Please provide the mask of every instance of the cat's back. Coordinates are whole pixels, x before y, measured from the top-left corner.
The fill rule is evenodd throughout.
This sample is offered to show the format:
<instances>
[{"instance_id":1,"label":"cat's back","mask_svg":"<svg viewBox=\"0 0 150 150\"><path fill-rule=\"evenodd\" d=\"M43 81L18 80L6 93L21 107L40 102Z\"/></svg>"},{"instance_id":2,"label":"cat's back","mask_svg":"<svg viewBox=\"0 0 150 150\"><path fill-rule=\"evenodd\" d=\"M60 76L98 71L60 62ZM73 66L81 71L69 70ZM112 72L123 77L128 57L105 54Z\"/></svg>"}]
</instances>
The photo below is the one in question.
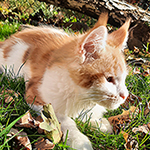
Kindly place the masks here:
<instances>
[{"instance_id":1,"label":"cat's back","mask_svg":"<svg viewBox=\"0 0 150 150\"><path fill-rule=\"evenodd\" d=\"M50 51L58 48L62 46L66 42L69 37L69 35L65 32L58 29L57 29L50 27L30 27L14 34L8 39L3 42L0 42L0 48L3 49L4 57L6 57L8 53L12 50L15 45L19 44L23 44L28 46L29 48L32 47L32 51L35 48L41 48L43 52L44 51L47 49Z\"/></svg>"},{"instance_id":2,"label":"cat's back","mask_svg":"<svg viewBox=\"0 0 150 150\"><path fill-rule=\"evenodd\" d=\"M50 27L32 27L28 29L26 29L13 35L11 38L17 39L21 40L20 39L24 42L31 46L38 47L38 48L43 47L43 50L47 46L49 50L52 49L61 47L67 40L69 37L69 35L65 32L63 30L57 29Z\"/></svg>"},{"instance_id":3,"label":"cat's back","mask_svg":"<svg viewBox=\"0 0 150 150\"><path fill-rule=\"evenodd\" d=\"M61 47L66 43L67 43L70 38L70 36L66 33L57 29L49 27L32 27L24 30L14 34L8 39L3 42L0 42L0 64L7 67L8 68L13 65L13 70L16 74L17 73L22 64L26 62L25 66L29 66L34 70L31 72L38 71L39 69L37 68L42 68L44 69L48 63L48 62L52 56L52 52L55 51ZM25 69L28 70L32 70L30 69ZM40 70L40 71L44 71L42 70ZM38 72L35 73L38 74Z\"/></svg>"}]
</instances>

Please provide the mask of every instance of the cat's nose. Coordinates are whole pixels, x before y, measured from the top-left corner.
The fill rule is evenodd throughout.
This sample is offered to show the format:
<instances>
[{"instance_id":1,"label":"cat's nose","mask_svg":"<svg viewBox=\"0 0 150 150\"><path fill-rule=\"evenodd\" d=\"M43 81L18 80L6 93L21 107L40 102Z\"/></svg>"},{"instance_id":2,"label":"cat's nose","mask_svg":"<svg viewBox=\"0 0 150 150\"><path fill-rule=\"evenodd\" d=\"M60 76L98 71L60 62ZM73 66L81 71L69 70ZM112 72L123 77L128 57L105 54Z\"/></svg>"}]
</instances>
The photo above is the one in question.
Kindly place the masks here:
<instances>
[{"instance_id":1,"label":"cat's nose","mask_svg":"<svg viewBox=\"0 0 150 150\"><path fill-rule=\"evenodd\" d=\"M123 98L124 99L125 99L125 95L123 93L119 93L119 96Z\"/></svg>"}]
</instances>

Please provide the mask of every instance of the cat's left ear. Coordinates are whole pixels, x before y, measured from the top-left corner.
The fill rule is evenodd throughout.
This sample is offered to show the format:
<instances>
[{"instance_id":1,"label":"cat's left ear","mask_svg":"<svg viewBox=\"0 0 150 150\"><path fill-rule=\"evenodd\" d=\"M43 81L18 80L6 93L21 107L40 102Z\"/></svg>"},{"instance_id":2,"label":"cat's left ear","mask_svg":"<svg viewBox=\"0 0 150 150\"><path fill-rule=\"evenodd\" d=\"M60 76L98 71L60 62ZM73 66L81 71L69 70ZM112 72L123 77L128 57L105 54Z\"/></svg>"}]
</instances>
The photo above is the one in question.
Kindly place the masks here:
<instances>
[{"instance_id":1,"label":"cat's left ear","mask_svg":"<svg viewBox=\"0 0 150 150\"><path fill-rule=\"evenodd\" d=\"M117 30L108 35L107 39L107 43L110 45L119 49L123 49L126 45L126 44L128 37L128 29L130 25L131 18L128 18L130 19L126 19L128 20Z\"/></svg>"},{"instance_id":2,"label":"cat's left ear","mask_svg":"<svg viewBox=\"0 0 150 150\"><path fill-rule=\"evenodd\" d=\"M94 53L99 53L103 50L104 50L106 44L107 34L107 30L106 26L108 18L108 14L106 13L102 13L104 14L101 14L98 21L92 29L86 34L82 37L82 40L80 44L80 54L81 52L83 59L83 63L85 59L92 59L94 58ZM93 58L92 57L93 55Z\"/></svg>"}]
</instances>

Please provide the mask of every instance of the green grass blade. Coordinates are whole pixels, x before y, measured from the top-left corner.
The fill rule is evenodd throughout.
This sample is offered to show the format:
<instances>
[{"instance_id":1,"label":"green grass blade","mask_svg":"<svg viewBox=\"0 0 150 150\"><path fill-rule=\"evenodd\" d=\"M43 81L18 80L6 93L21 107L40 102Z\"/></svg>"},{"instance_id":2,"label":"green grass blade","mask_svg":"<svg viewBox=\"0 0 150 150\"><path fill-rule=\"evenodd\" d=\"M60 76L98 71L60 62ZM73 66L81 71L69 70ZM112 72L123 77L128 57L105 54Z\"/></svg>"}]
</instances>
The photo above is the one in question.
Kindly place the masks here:
<instances>
[{"instance_id":1,"label":"green grass blade","mask_svg":"<svg viewBox=\"0 0 150 150\"><path fill-rule=\"evenodd\" d=\"M16 136L21 132L23 131L23 129L21 130L17 132L19 133L17 133L7 140L0 146L0 149L2 149L5 145L6 144Z\"/></svg>"},{"instance_id":2,"label":"green grass blade","mask_svg":"<svg viewBox=\"0 0 150 150\"><path fill-rule=\"evenodd\" d=\"M21 119L24 115L25 114L22 115L15 120L11 123L1 132L0 133L0 137L1 137L9 131L7 130L10 130L17 121Z\"/></svg>"}]
</instances>

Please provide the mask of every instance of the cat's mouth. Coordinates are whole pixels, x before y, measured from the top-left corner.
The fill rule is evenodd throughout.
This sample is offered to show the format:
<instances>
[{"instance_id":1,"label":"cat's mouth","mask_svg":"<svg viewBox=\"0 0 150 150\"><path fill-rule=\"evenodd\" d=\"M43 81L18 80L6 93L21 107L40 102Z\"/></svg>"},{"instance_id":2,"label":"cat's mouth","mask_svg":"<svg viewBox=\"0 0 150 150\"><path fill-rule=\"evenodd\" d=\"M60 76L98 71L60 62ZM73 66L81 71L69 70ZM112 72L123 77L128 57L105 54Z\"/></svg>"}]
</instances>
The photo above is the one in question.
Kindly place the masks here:
<instances>
[{"instance_id":1,"label":"cat's mouth","mask_svg":"<svg viewBox=\"0 0 150 150\"><path fill-rule=\"evenodd\" d=\"M111 95L112 96L107 96L107 99L102 99L98 101L97 100L97 104L98 104L106 108L107 109L114 110L112 109L117 109L121 104L125 102L125 99L124 99L119 96L115 96Z\"/></svg>"},{"instance_id":2,"label":"cat's mouth","mask_svg":"<svg viewBox=\"0 0 150 150\"><path fill-rule=\"evenodd\" d=\"M109 94L103 91L93 90L89 92L88 92L86 96L84 98L83 94L81 97L82 101L82 103L86 104L84 103L88 103L91 102L89 103L99 104L99 105L111 110L116 109L122 104L125 102L127 96L124 97L126 98L121 97L118 93L118 95L114 95L111 93Z\"/></svg>"},{"instance_id":3,"label":"cat's mouth","mask_svg":"<svg viewBox=\"0 0 150 150\"><path fill-rule=\"evenodd\" d=\"M125 98L123 98L118 95L119 96L109 95L104 95L94 94L90 94L89 99L92 100L93 103L98 104L106 108L107 109L114 110L112 109L117 109L121 104L125 102Z\"/></svg>"}]
</instances>

